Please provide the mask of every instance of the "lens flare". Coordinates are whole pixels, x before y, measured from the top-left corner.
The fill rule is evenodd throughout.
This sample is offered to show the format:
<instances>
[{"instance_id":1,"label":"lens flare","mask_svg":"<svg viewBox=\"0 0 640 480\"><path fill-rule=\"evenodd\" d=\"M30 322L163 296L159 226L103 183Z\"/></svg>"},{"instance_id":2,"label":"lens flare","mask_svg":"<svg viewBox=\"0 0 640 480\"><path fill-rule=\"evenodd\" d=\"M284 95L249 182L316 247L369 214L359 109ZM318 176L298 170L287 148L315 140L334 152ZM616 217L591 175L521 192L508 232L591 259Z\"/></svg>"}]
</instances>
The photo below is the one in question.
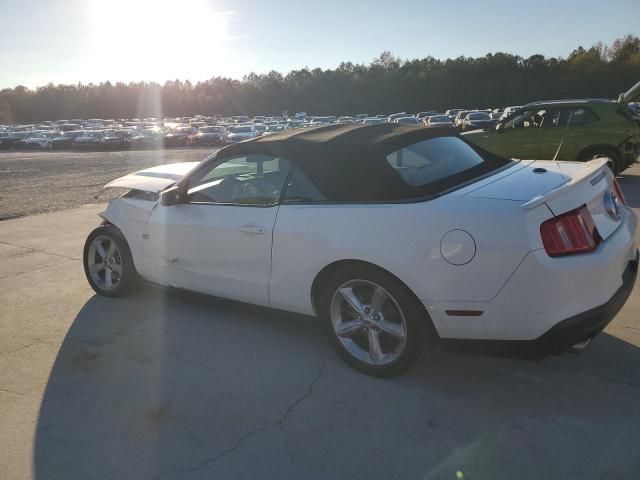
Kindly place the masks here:
<instances>
[{"instance_id":1,"label":"lens flare","mask_svg":"<svg viewBox=\"0 0 640 480\"><path fill-rule=\"evenodd\" d=\"M112 0L108 2L92 0L87 3L89 48L87 58L92 77L120 81L144 80L161 82L178 78L194 80L204 79L219 75L223 72L227 54L226 44L229 39L228 25L233 12L217 12L209 0L184 0L178 2L167 0Z\"/></svg>"}]
</instances>

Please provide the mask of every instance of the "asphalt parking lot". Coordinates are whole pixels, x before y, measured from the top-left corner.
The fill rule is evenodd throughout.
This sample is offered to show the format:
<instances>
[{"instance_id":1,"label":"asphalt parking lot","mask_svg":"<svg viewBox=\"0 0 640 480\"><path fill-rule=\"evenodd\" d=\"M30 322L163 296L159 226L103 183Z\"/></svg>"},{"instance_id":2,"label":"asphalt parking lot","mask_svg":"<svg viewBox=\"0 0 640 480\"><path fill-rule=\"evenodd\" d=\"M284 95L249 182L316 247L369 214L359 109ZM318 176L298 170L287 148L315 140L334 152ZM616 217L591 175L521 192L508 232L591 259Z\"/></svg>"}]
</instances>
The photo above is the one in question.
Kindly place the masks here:
<instances>
[{"instance_id":1,"label":"asphalt parking lot","mask_svg":"<svg viewBox=\"0 0 640 480\"><path fill-rule=\"evenodd\" d=\"M611 325L580 354L569 353L539 361L464 355L444 352L423 356L417 367L401 378L386 380L370 378L351 370L335 356L315 319L147 286L135 296L115 300L94 296L82 274L81 249L86 235L97 222L101 204L0 222L0 432L0 479L267 479L456 479L459 470L466 479L638 479L640 467L640 286ZM629 170L621 180L628 201L640 214L640 166Z\"/></svg>"}]
</instances>

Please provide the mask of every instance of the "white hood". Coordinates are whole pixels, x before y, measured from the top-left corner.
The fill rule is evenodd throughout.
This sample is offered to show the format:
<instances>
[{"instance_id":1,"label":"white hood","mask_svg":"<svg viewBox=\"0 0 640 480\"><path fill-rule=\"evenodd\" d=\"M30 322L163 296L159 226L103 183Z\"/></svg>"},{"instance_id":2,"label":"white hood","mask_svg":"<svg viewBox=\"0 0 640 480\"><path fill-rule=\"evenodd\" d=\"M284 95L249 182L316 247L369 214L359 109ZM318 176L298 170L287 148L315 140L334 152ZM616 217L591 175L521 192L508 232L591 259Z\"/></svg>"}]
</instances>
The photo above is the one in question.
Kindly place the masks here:
<instances>
[{"instance_id":1,"label":"white hood","mask_svg":"<svg viewBox=\"0 0 640 480\"><path fill-rule=\"evenodd\" d=\"M200 162L186 162L182 163L178 163L162 165L138 171L116 179L106 184L103 188L123 188L139 190L148 192L157 193L176 183L197 166Z\"/></svg>"}]
</instances>

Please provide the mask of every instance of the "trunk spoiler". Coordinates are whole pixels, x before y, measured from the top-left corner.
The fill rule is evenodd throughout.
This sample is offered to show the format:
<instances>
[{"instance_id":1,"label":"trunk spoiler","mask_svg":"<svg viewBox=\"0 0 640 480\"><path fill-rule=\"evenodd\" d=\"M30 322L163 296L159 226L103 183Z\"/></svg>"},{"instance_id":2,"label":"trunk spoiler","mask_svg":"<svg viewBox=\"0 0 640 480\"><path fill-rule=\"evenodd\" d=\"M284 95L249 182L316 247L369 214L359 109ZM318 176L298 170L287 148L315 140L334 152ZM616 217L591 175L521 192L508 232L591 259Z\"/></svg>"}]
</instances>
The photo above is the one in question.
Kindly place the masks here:
<instances>
[{"instance_id":1,"label":"trunk spoiler","mask_svg":"<svg viewBox=\"0 0 640 480\"><path fill-rule=\"evenodd\" d=\"M520 206L525 209L531 209L561 196L579 184L584 182L588 179L592 180L597 178L599 173L605 170L602 169L607 166L607 158L599 158L586 162L584 168L579 172L573 175L567 182L556 188L549 191L542 195L537 196Z\"/></svg>"}]
</instances>

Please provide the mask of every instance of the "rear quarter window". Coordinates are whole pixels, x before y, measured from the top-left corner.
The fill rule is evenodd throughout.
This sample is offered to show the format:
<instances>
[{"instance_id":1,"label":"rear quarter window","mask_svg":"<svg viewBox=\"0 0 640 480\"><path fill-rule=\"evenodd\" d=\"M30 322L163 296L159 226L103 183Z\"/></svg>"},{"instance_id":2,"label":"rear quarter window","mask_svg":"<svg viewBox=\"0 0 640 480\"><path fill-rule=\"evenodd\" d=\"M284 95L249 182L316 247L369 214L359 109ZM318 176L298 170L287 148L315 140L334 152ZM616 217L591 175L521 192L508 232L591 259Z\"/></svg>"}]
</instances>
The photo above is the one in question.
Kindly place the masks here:
<instances>
[{"instance_id":1,"label":"rear quarter window","mask_svg":"<svg viewBox=\"0 0 640 480\"><path fill-rule=\"evenodd\" d=\"M386 161L399 175L407 185L415 187L422 187L461 173L482 164L484 160L472 147L455 137L440 137L422 141L394 152L386 156Z\"/></svg>"},{"instance_id":2,"label":"rear quarter window","mask_svg":"<svg viewBox=\"0 0 640 480\"><path fill-rule=\"evenodd\" d=\"M512 162L465 142L457 136L443 136L419 140L414 143L380 145L366 153L361 150L348 151L344 146L336 157L329 152L325 158L300 157L296 162L301 172L307 177L304 182L299 178L291 184L285 193L285 203L388 203L425 201L453 188L482 177L511 163ZM416 129L416 135L422 133Z\"/></svg>"}]
</instances>

